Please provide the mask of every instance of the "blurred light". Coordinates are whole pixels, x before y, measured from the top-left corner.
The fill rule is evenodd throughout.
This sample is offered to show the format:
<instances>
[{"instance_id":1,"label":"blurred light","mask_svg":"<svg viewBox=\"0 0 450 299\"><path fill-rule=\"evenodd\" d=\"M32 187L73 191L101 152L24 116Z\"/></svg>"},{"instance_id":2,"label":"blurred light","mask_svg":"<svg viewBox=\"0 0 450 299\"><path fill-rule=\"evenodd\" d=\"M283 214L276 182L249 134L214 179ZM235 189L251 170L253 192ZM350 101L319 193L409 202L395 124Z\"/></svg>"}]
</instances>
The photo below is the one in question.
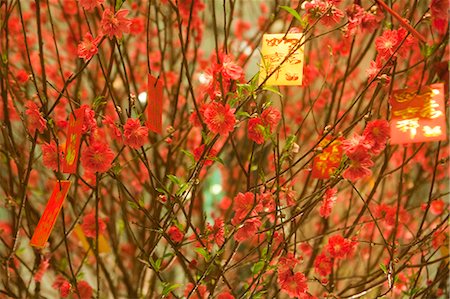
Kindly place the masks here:
<instances>
[{"instance_id":1,"label":"blurred light","mask_svg":"<svg viewBox=\"0 0 450 299\"><path fill-rule=\"evenodd\" d=\"M433 89L432 92L436 95L437 95L441 92L437 89Z\"/></svg>"},{"instance_id":2,"label":"blurred light","mask_svg":"<svg viewBox=\"0 0 450 299\"><path fill-rule=\"evenodd\" d=\"M215 195L220 194L220 193L222 190L222 186L219 184L215 184L210 187L210 192Z\"/></svg>"},{"instance_id":3,"label":"blurred light","mask_svg":"<svg viewBox=\"0 0 450 299\"><path fill-rule=\"evenodd\" d=\"M139 94L138 97L139 102L144 105L147 103L147 93L145 92L143 92Z\"/></svg>"},{"instance_id":4,"label":"blurred light","mask_svg":"<svg viewBox=\"0 0 450 299\"><path fill-rule=\"evenodd\" d=\"M201 73L198 78L199 82L202 84L208 84L210 80L208 78L205 74L206 73Z\"/></svg>"}]
</instances>

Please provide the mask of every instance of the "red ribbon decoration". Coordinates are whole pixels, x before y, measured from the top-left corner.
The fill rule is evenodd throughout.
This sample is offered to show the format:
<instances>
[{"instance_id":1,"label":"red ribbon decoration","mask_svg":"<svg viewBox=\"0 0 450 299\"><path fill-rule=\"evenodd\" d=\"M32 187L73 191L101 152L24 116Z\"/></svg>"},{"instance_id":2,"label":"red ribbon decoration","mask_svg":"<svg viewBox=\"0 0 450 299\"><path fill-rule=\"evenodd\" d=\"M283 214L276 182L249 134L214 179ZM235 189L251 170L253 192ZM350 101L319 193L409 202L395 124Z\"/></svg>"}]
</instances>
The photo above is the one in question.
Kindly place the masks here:
<instances>
[{"instance_id":1,"label":"red ribbon decoration","mask_svg":"<svg viewBox=\"0 0 450 299\"><path fill-rule=\"evenodd\" d=\"M162 108L163 90L161 81L150 74L148 74L147 104L147 110L148 120L147 125L150 130L156 133L162 134Z\"/></svg>"},{"instance_id":2,"label":"red ribbon decoration","mask_svg":"<svg viewBox=\"0 0 450 299\"><path fill-rule=\"evenodd\" d=\"M47 204L43 214L38 223L30 242L30 245L39 248L43 248L47 242L53 228L69 189L72 181L56 181L56 183L50 198Z\"/></svg>"}]
</instances>

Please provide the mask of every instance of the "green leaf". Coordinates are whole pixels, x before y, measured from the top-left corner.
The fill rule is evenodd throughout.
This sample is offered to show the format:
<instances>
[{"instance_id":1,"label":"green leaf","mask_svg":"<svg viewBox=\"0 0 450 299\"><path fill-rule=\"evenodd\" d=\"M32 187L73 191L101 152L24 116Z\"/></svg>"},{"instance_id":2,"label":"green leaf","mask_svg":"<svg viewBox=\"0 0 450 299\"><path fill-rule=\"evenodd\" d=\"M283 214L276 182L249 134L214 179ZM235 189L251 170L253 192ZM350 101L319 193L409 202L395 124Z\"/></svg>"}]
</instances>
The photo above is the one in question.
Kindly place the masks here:
<instances>
[{"instance_id":1,"label":"green leaf","mask_svg":"<svg viewBox=\"0 0 450 299\"><path fill-rule=\"evenodd\" d=\"M178 196L182 194L188 189L189 185L188 183L181 183L179 190L176 192L176 196L177 194Z\"/></svg>"},{"instance_id":2,"label":"green leaf","mask_svg":"<svg viewBox=\"0 0 450 299\"><path fill-rule=\"evenodd\" d=\"M281 97L283 97L283 94L280 93L278 89L272 86L267 86L266 84L263 88L263 90L269 91L278 95Z\"/></svg>"},{"instance_id":3,"label":"green leaf","mask_svg":"<svg viewBox=\"0 0 450 299\"><path fill-rule=\"evenodd\" d=\"M159 272L160 266L162 261L160 260L162 259L157 259L156 262L154 261L152 257L150 257L149 260L150 263L153 268L156 272Z\"/></svg>"},{"instance_id":4,"label":"green leaf","mask_svg":"<svg viewBox=\"0 0 450 299\"><path fill-rule=\"evenodd\" d=\"M252 274L256 274L260 272L263 268L265 264L265 262L264 261L260 261L258 262L251 267L251 270Z\"/></svg>"},{"instance_id":5,"label":"green leaf","mask_svg":"<svg viewBox=\"0 0 450 299\"><path fill-rule=\"evenodd\" d=\"M303 23L303 21L301 17L296 10L288 6L280 6L280 8L285 10L292 15L301 23Z\"/></svg>"},{"instance_id":6,"label":"green leaf","mask_svg":"<svg viewBox=\"0 0 450 299\"><path fill-rule=\"evenodd\" d=\"M246 118L250 117L250 114L248 112L244 111L239 111L236 113L236 117L248 117Z\"/></svg>"},{"instance_id":7,"label":"green leaf","mask_svg":"<svg viewBox=\"0 0 450 299\"><path fill-rule=\"evenodd\" d=\"M125 1L126 0L117 0L115 8L115 11L118 11L122 6Z\"/></svg>"},{"instance_id":8,"label":"green leaf","mask_svg":"<svg viewBox=\"0 0 450 299\"><path fill-rule=\"evenodd\" d=\"M129 200L128 203L130 206L132 208L136 210L139 210L139 206L134 202Z\"/></svg>"},{"instance_id":9,"label":"green leaf","mask_svg":"<svg viewBox=\"0 0 450 299\"><path fill-rule=\"evenodd\" d=\"M223 165L225 165L223 160L219 157L215 156L217 157L209 157L209 159L214 160L212 161L217 162Z\"/></svg>"},{"instance_id":10,"label":"green leaf","mask_svg":"<svg viewBox=\"0 0 450 299\"><path fill-rule=\"evenodd\" d=\"M386 266L384 264L380 263L379 265L382 271L386 274L388 273Z\"/></svg>"},{"instance_id":11,"label":"green leaf","mask_svg":"<svg viewBox=\"0 0 450 299\"><path fill-rule=\"evenodd\" d=\"M425 57L423 58L429 58L434 52L436 48L436 45L431 45L431 46L427 44L421 44L420 49L421 54Z\"/></svg>"},{"instance_id":12,"label":"green leaf","mask_svg":"<svg viewBox=\"0 0 450 299\"><path fill-rule=\"evenodd\" d=\"M164 283L164 288L162 294L163 296L167 296L169 293L178 288L182 285L180 284L176 284Z\"/></svg>"},{"instance_id":13,"label":"green leaf","mask_svg":"<svg viewBox=\"0 0 450 299\"><path fill-rule=\"evenodd\" d=\"M181 151L186 155L188 156L192 164L193 162L194 164L195 160L194 154L193 154L190 152L186 150L182 149Z\"/></svg>"},{"instance_id":14,"label":"green leaf","mask_svg":"<svg viewBox=\"0 0 450 299\"><path fill-rule=\"evenodd\" d=\"M205 248L199 247L200 248L196 248L193 250L205 258L206 262L209 258L209 254L207 250Z\"/></svg>"},{"instance_id":15,"label":"green leaf","mask_svg":"<svg viewBox=\"0 0 450 299\"><path fill-rule=\"evenodd\" d=\"M174 184L178 185L181 185L182 183L182 182L177 176L173 175L169 175L171 174L167 175L167 176L171 182L172 181Z\"/></svg>"},{"instance_id":16,"label":"green leaf","mask_svg":"<svg viewBox=\"0 0 450 299\"><path fill-rule=\"evenodd\" d=\"M107 101L106 101L105 97L101 96L97 96L93 101L92 107L93 105L93 110L96 111L103 106L106 105Z\"/></svg>"}]
</instances>

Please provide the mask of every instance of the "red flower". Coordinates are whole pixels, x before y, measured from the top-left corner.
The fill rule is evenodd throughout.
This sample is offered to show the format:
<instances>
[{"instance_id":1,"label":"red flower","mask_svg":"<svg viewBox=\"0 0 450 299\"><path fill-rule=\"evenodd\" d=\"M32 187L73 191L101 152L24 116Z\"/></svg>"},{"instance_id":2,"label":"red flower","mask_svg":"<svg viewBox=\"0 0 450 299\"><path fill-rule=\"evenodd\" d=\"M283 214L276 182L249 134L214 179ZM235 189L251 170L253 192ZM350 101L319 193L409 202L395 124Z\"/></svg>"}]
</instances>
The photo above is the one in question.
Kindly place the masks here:
<instances>
[{"instance_id":1,"label":"red flower","mask_svg":"<svg viewBox=\"0 0 450 299\"><path fill-rule=\"evenodd\" d=\"M24 70L19 70L16 75L16 78L18 82L23 84L27 82L29 78L29 74Z\"/></svg>"},{"instance_id":2,"label":"red flower","mask_svg":"<svg viewBox=\"0 0 450 299\"><path fill-rule=\"evenodd\" d=\"M297 265L301 263L302 258L300 256L300 259L296 258L295 257L293 253L290 252L285 255L287 256L280 257L279 260L278 271L281 272L290 271L294 269Z\"/></svg>"},{"instance_id":3,"label":"red flower","mask_svg":"<svg viewBox=\"0 0 450 299\"><path fill-rule=\"evenodd\" d=\"M235 225L241 222L255 207L256 206L254 193L249 192L245 192L247 193L240 193L235 197L233 201L234 201L233 209L235 212L234 219L233 217L232 223Z\"/></svg>"},{"instance_id":4,"label":"red flower","mask_svg":"<svg viewBox=\"0 0 450 299\"><path fill-rule=\"evenodd\" d=\"M243 69L235 63L230 55L223 54L222 59L222 74L224 78L228 79L239 80L243 75Z\"/></svg>"},{"instance_id":5,"label":"red flower","mask_svg":"<svg viewBox=\"0 0 450 299\"><path fill-rule=\"evenodd\" d=\"M105 1L103 0L78 0L79 4L83 7L82 8L88 11L92 10L98 5L102 4Z\"/></svg>"},{"instance_id":6,"label":"red flower","mask_svg":"<svg viewBox=\"0 0 450 299\"><path fill-rule=\"evenodd\" d=\"M306 277L303 273L299 272L294 274L290 271L285 271L278 274L278 281L280 285L281 290L288 294L292 298L298 297L302 297L306 294L307 290L307 281Z\"/></svg>"},{"instance_id":7,"label":"red flower","mask_svg":"<svg viewBox=\"0 0 450 299\"><path fill-rule=\"evenodd\" d=\"M26 113L28 121L28 130L30 131L31 135L34 135L37 129L41 134L45 131L47 121L42 116L37 105L33 102L32 101L28 101L25 105L26 109L27 107Z\"/></svg>"},{"instance_id":8,"label":"red flower","mask_svg":"<svg viewBox=\"0 0 450 299\"><path fill-rule=\"evenodd\" d=\"M81 227L85 235L90 238L95 238L96 236L96 229L95 212L93 211L83 217L83 221ZM98 234L100 235L104 233L106 229L106 224L104 220L103 219L99 217L98 220Z\"/></svg>"},{"instance_id":9,"label":"red flower","mask_svg":"<svg viewBox=\"0 0 450 299\"><path fill-rule=\"evenodd\" d=\"M88 299L92 298L93 294L93 290L91 286L85 281L83 280L78 282L78 288L79 294L81 299Z\"/></svg>"},{"instance_id":10,"label":"red flower","mask_svg":"<svg viewBox=\"0 0 450 299\"><path fill-rule=\"evenodd\" d=\"M60 169L61 169L63 161L64 161L64 155L61 151L61 148L58 152L57 147L55 141L51 140L50 144L46 143L41 146L42 147L43 157L43 165L55 171L59 170L58 169L58 165Z\"/></svg>"},{"instance_id":11,"label":"red flower","mask_svg":"<svg viewBox=\"0 0 450 299\"><path fill-rule=\"evenodd\" d=\"M351 241L347 239L346 239L340 235L336 235L329 238L328 243L326 246L326 248L331 257L338 259L343 258L353 249L353 245Z\"/></svg>"},{"instance_id":12,"label":"red flower","mask_svg":"<svg viewBox=\"0 0 450 299\"><path fill-rule=\"evenodd\" d=\"M234 239L239 242L245 241L246 240L256 235L261 225L261 220L257 217L252 217L254 218L247 219L234 236Z\"/></svg>"},{"instance_id":13,"label":"red flower","mask_svg":"<svg viewBox=\"0 0 450 299\"><path fill-rule=\"evenodd\" d=\"M346 179L351 180L349 181L355 182L360 179L371 175L372 173L370 169L374 164L371 158L370 154L360 153L362 154L354 155L350 158L350 166L343 172L342 176Z\"/></svg>"},{"instance_id":14,"label":"red flower","mask_svg":"<svg viewBox=\"0 0 450 299\"><path fill-rule=\"evenodd\" d=\"M130 30L130 34L136 35L142 32L143 32L144 28L144 20L141 18L133 18L131 21Z\"/></svg>"},{"instance_id":15,"label":"red flower","mask_svg":"<svg viewBox=\"0 0 450 299\"><path fill-rule=\"evenodd\" d=\"M335 188L331 188L333 189L327 189L323 197L322 204L322 205L319 210L319 214L324 218L328 218L331 213L332 208L336 200L337 189Z\"/></svg>"},{"instance_id":16,"label":"red flower","mask_svg":"<svg viewBox=\"0 0 450 299\"><path fill-rule=\"evenodd\" d=\"M115 140L122 140L122 134L121 132L114 122L114 120L110 117L112 116L105 116L104 121L103 119L102 123L109 128L112 136Z\"/></svg>"},{"instance_id":17,"label":"red flower","mask_svg":"<svg viewBox=\"0 0 450 299\"><path fill-rule=\"evenodd\" d=\"M398 43L398 35L396 30L385 30L382 36L376 38L375 43L376 49L381 57L382 58L386 59L393 55L395 50Z\"/></svg>"},{"instance_id":18,"label":"red flower","mask_svg":"<svg viewBox=\"0 0 450 299\"><path fill-rule=\"evenodd\" d=\"M222 292L222 293L218 295L217 299L235 299L235 298L231 293L227 292Z\"/></svg>"},{"instance_id":19,"label":"red flower","mask_svg":"<svg viewBox=\"0 0 450 299\"><path fill-rule=\"evenodd\" d=\"M180 229L176 226L172 225L168 230L167 233L172 241L175 243L179 243L183 240L184 236L184 235Z\"/></svg>"},{"instance_id":20,"label":"red flower","mask_svg":"<svg viewBox=\"0 0 450 299\"><path fill-rule=\"evenodd\" d=\"M370 64L369 68L366 71L367 74L369 78L367 79L370 81L372 81L377 75L381 75L380 70L381 72L382 65L381 60L377 57L378 58L374 61L371 61Z\"/></svg>"},{"instance_id":21,"label":"red flower","mask_svg":"<svg viewBox=\"0 0 450 299\"><path fill-rule=\"evenodd\" d=\"M326 254L322 253L318 255L315 260L314 265L316 273L317 273L322 276L326 276L330 274L331 274L333 265L332 261Z\"/></svg>"},{"instance_id":22,"label":"red flower","mask_svg":"<svg viewBox=\"0 0 450 299\"><path fill-rule=\"evenodd\" d=\"M71 289L71 285L63 276L59 275L58 275L55 280L52 286L55 289L59 290L61 298L66 298L70 293Z\"/></svg>"},{"instance_id":23,"label":"red flower","mask_svg":"<svg viewBox=\"0 0 450 299\"><path fill-rule=\"evenodd\" d=\"M435 215L441 215L445 209L445 203L442 199L438 199L431 202L430 207L430 212Z\"/></svg>"},{"instance_id":24,"label":"red flower","mask_svg":"<svg viewBox=\"0 0 450 299\"><path fill-rule=\"evenodd\" d=\"M200 121L199 117L196 111L193 111L190 116L189 118L189 122L195 127L201 127L202 125ZM204 112L207 106L208 105L203 104L201 106L200 104L199 111L200 115L204 116Z\"/></svg>"},{"instance_id":25,"label":"red flower","mask_svg":"<svg viewBox=\"0 0 450 299\"><path fill-rule=\"evenodd\" d=\"M248 137L256 143L259 144L263 144L264 142L264 136L263 131L264 133L264 128L262 120L259 118L251 118L248 122Z\"/></svg>"},{"instance_id":26,"label":"red flower","mask_svg":"<svg viewBox=\"0 0 450 299\"><path fill-rule=\"evenodd\" d=\"M212 102L208 104L204 112L204 120L209 130L217 134L226 135L232 131L233 131L236 119L234 113L235 109L230 109L230 107L227 103L225 106L217 102Z\"/></svg>"},{"instance_id":27,"label":"red flower","mask_svg":"<svg viewBox=\"0 0 450 299\"><path fill-rule=\"evenodd\" d=\"M78 57L84 59L85 61L89 60L95 55L99 52L97 47L100 40L100 36L94 39L92 35L89 32L85 34L85 38L78 44Z\"/></svg>"},{"instance_id":28,"label":"red flower","mask_svg":"<svg viewBox=\"0 0 450 299\"><path fill-rule=\"evenodd\" d=\"M216 218L214 223L213 230L213 235L214 240L218 246L222 246L224 243L225 239L224 234L225 234L224 227L224 222L222 218Z\"/></svg>"},{"instance_id":29,"label":"red flower","mask_svg":"<svg viewBox=\"0 0 450 299\"><path fill-rule=\"evenodd\" d=\"M214 160L212 159L217 156L217 152L215 149L211 149L209 153L205 158L204 166L209 166L213 164ZM205 143L194 149L194 157L195 161L199 161L204 152L205 148Z\"/></svg>"},{"instance_id":30,"label":"red flower","mask_svg":"<svg viewBox=\"0 0 450 299\"><path fill-rule=\"evenodd\" d=\"M352 138L344 140L342 143L342 147L345 153L349 158L353 159L354 156L359 156L368 154L369 150L370 150L371 146L364 137L357 134L355 134Z\"/></svg>"},{"instance_id":31,"label":"red flower","mask_svg":"<svg viewBox=\"0 0 450 299\"><path fill-rule=\"evenodd\" d=\"M131 21L125 17L128 13L128 10L122 9L118 11L114 14L115 13L108 8L103 12L103 16L101 22L102 33L112 39L114 35L118 39L122 38L123 33L129 33L131 24Z\"/></svg>"},{"instance_id":32,"label":"red flower","mask_svg":"<svg viewBox=\"0 0 450 299\"><path fill-rule=\"evenodd\" d=\"M95 111L91 109L88 105L83 105L79 108L84 107L85 109L83 126L82 127L82 134L93 131L96 127L97 129L97 123L95 119Z\"/></svg>"},{"instance_id":33,"label":"red flower","mask_svg":"<svg viewBox=\"0 0 450 299\"><path fill-rule=\"evenodd\" d=\"M365 141L371 146L370 151L376 155L380 153L385 148L387 139L390 137L390 127L388 121L384 120L375 120L368 123L364 131L363 136Z\"/></svg>"},{"instance_id":34,"label":"red flower","mask_svg":"<svg viewBox=\"0 0 450 299\"><path fill-rule=\"evenodd\" d=\"M47 270L49 266L49 259L46 259L46 258L42 260L37 271L34 276L34 280L37 282L41 282L43 276Z\"/></svg>"},{"instance_id":35,"label":"red flower","mask_svg":"<svg viewBox=\"0 0 450 299\"><path fill-rule=\"evenodd\" d=\"M443 34L445 33L448 25L448 17L449 1L447 0L432 0L430 6L431 15L432 19L432 24L435 29L436 29L438 33Z\"/></svg>"},{"instance_id":36,"label":"red flower","mask_svg":"<svg viewBox=\"0 0 450 299\"><path fill-rule=\"evenodd\" d=\"M86 148L82 152L81 159L81 163L84 168L89 171L94 172L98 172L103 173L107 171L111 168L111 164L114 159L114 154L108 146L107 144L99 142L95 142Z\"/></svg>"},{"instance_id":37,"label":"red flower","mask_svg":"<svg viewBox=\"0 0 450 299\"><path fill-rule=\"evenodd\" d=\"M277 126L281 118L281 116L280 112L276 109L272 107L268 107L268 108L264 110L261 114L261 118L263 122L264 125L269 127L271 130Z\"/></svg>"},{"instance_id":38,"label":"red flower","mask_svg":"<svg viewBox=\"0 0 450 299\"><path fill-rule=\"evenodd\" d=\"M137 119L133 119L129 118L124 126L124 144L130 146L131 148L138 149L144 145L146 141L148 134L148 128L145 126L141 126L140 121Z\"/></svg>"},{"instance_id":39,"label":"red flower","mask_svg":"<svg viewBox=\"0 0 450 299\"><path fill-rule=\"evenodd\" d=\"M404 28L400 28L397 30L388 30L384 31L382 36L376 38L375 42L376 48L379 54L381 59L387 59L391 56L397 51L399 55L403 55L408 52L408 51L413 44L415 40L410 36L407 37L408 32Z\"/></svg>"},{"instance_id":40,"label":"red flower","mask_svg":"<svg viewBox=\"0 0 450 299\"><path fill-rule=\"evenodd\" d=\"M189 296L189 298L194 299L206 299L208 296L207 290L206 286L200 284L196 290L197 291L192 292L191 296ZM189 293L194 289L194 285L192 283L188 283L186 286L184 293L184 297L188 297ZM197 295L200 294L200 297Z\"/></svg>"}]
</instances>

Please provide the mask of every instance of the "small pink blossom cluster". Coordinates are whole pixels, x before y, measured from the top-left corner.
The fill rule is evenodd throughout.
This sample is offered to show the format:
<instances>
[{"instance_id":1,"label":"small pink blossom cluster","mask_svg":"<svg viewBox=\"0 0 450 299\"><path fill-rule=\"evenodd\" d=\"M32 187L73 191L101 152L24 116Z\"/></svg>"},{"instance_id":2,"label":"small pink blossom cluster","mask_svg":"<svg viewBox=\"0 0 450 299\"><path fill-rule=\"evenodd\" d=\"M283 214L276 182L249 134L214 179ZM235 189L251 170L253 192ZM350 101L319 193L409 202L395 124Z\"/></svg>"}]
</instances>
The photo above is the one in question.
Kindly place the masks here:
<instances>
[{"instance_id":1,"label":"small pink blossom cluster","mask_svg":"<svg viewBox=\"0 0 450 299\"><path fill-rule=\"evenodd\" d=\"M323 281L325 284L326 280L326 276L332 273L333 265L333 261L336 259L342 259L352 255L356 247L357 243L355 240L347 239L340 235L335 235L330 237L327 244L324 249L324 251L317 256L314 263L315 270L318 274L324 278Z\"/></svg>"},{"instance_id":2,"label":"small pink blossom cluster","mask_svg":"<svg viewBox=\"0 0 450 299\"><path fill-rule=\"evenodd\" d=\"M371 175L372 173L370 168L374 165L372 157L380 154L384 150L387 141L390 136L390 130L389 123L385 120L375 120L368 123L362 135L355 134L352 138L346 140L342 143L343 145L344 152L349 159L350 165L342 174L344 178L354 182L358 180Z\"/></svg>"},{"instance_id":3,"label":"small pink blossom cluster","mask_svg":"<svg viewBox=\"0 0 450 299\"><path fill-rule=\"evenodd\" d=\"M404 57L416 43L416 40L410 35L408 35L408 31L402 27L397 30L385 30L382 35L375 39L375 46L378 54L376 57L375 61L371 61L367 73L369 77L369 81L373 80L376 77L385 79L386 84L390 82L390 77L386 75L381 75L380 72L382 70L383 64L387 63L389 59L396 58L398 55Z\"/></svg>"},{"instance_id":4,"label":"small pink blossom cluster","mask_svg":"<svg viewBox=\"0 0 450 299\"><path fill-rule=\"evenodd\" d=\"M336 6L340 4L341 0L313 0L311 1L307 1L302 4L302 8L304 8L306 12L306 16L308 20L311 25L318 21L326 26L332 26L340 22L343 17L344 17L344 13Z\"/></svg>"},{"instance_id":5,"label":"small pink blossom cluster","mask_svg":"<svg viewBox=\"0 0 450 299\"><path fill-rule=\"evenodd\" d=\"M263 111L259 117L249 119L248 124L248 137L256 143L259 144L263 144L265 140L265 132L272 133L278 124L281 118L280 112L276 109L272 107L269 107Z\"/></svg>"},{"instance_id":6,"label":"small pink blossom cluster","mask_svg":"<svg viewBox=\"0 0 450 299\"><path fill-rule=\"evenodd\" d=\"M78 57L83 59L86 61L90 60L92 57L98 53L98 46L103 37L106 36L110 39L114 38L121 39L124 33L140 33L143 29L143 22L139 19L130 19L126 17L129 11L125 9L121 9L116 12L107 7L103 12L100 27L100 34L94 38L90 31L86 33L83 40L78 45ZM92 10L103 2L103 0L78 0L83 8L88 11Z\"/></svg>"},{"instance_id":7,"label":"small pink blossom cluster","mask_svg":"<svg viewBox=\"0 0 450 299\"><path fill-rule=\"evenodd\" d=\"M294 271L294 268L301 263L301 259L296 258L292 253L288 253L285 257L280 257L278 265L278 283L282 291L289 295L290 298L300 298L305 299L310 297L307 293L308 288L306 276L303 273Z\"/></svg>"}]
</instances>

